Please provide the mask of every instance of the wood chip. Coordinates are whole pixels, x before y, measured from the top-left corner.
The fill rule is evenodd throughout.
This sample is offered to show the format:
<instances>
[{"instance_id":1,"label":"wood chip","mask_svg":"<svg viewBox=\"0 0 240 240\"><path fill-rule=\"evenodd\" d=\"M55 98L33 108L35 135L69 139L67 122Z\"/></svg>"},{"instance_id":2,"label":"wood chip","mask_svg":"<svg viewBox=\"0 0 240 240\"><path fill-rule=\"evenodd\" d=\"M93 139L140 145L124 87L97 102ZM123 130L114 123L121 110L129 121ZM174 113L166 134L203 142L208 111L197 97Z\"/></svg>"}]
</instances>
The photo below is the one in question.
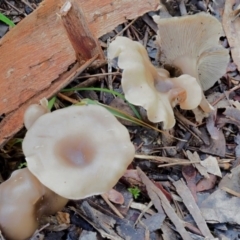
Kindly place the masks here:
<instances>
[{"instance_id":1,"label":"wood chip","mask_svg":"<svg viewBox=\"0 0 240 240\"><path fill-rule=\"evenodd\" d=\"M180 180L173 183L173 184L176 188L176 190L183 200L184 204L191 214L197 225L204 236L207 237L213 238L213 237L203 217L202 216L201 212L198 207L190 191L186 185L183 180Z\"/></svg>"},{"instance_id":2,"label":"wood chip","mask_svg":"<svg viewBox=\"0 0 240 240\"><path fill-rule=\"evenodd\" d=\"M181 236L184 240L192 240L192 239L189 234L185 229L182 221L175 212L173 208L171 206L169 202L165 196L151 181L140 168L137 168L138 172L139 175L142 180L142 181L146 186L149 196L151 199L154 205L158 210L159 206L159 200L165 212L175 226L177 231ZM158 196L158 201L157 199ZM153 196L154 194L154 198Z\"/></svg>"}]
</instances>

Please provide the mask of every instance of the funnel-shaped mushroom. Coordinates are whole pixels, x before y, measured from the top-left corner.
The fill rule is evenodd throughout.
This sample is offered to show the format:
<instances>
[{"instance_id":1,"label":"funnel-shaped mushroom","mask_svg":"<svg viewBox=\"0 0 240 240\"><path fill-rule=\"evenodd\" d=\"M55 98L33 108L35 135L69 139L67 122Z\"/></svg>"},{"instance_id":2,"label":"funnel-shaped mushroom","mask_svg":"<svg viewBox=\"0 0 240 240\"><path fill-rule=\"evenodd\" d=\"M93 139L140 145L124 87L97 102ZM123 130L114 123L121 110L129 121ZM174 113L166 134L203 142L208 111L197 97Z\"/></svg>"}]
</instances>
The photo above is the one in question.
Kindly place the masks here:
<instances>
[{"instance_id":1,"label":"funnel-shaped mushroom","mask_svg":"<svg viewBox=\"0 0 240 240\"><path fill-rule=\"evenodd\" d=\"M179 103L181 108L186 109L192 109L197 107L201 100L201 89L195 78L185 74L177 78L170 78L168 72L163 69L156 69L152 64L144 47L139 43L131 40L125 37L117 37L110 45L108 51L108 57L111 59L118 57L118 66L123 69L122 80L122 86L126 99L130 102L136 105L141 106L146 109L148 118L151 122L163 122L165 130L174 127L175 121L172 107Z\"/></svg>"},{"instance_id":2,"label":"funnel-shaped mushroom","mask_svg":"<svg viewBox=\"0 0 240 240\"><path fill-rule=\"evenodd\" d=\"M44 215L48 215L53 214L62 209L66 204L68 200L64 198L59 196L41 184L35 176L33 176L27 168L23 169L17 170L12 173L11 177L0 185L0 228L4 235L8 240L24 240L32 236L39 224L39 219Z\"/></svg>"},{"instance_id":3,"label":"funnel-shaped mushroom","mask_svg":"<svg viewBox=\"0 0 240 240\"><path fill-rule=\"evenodd\" d=\"M214 17L205 13L199 13L191 16L175 17L164 19L162 19L158 16L153 16L154 20L158 25L159 30L157 39L160 46L161 53L160 60L163 64L177 67L181 69L182 73L191 75L197 79L203 90L206 90L213 86L217 80L225 74L229 59L229 55L228 50L222 47L219 42L219 38L224 35L222 27L219 21ZM200 107L205 111L210 111L211 109L204 96Z\"/></svg>"},{"instance_id":4,"label":"funnel-shaped mushroom","mask_svg":"<svg viewBox=\"0 0 240 240\"><path fill-rule=\"evenodd\" d=\"M71 199L79 199L109 191L118 181L133 159L135 151L134 147L130 140L129 134L126 128L118 122L118 120L108 111L104 108L99 106L89 105L87 106L73 106L45 114L38 118L27 132L22 144L23 149L29 169L43 184L61 196Z\"/></svg>"}]
</instances>

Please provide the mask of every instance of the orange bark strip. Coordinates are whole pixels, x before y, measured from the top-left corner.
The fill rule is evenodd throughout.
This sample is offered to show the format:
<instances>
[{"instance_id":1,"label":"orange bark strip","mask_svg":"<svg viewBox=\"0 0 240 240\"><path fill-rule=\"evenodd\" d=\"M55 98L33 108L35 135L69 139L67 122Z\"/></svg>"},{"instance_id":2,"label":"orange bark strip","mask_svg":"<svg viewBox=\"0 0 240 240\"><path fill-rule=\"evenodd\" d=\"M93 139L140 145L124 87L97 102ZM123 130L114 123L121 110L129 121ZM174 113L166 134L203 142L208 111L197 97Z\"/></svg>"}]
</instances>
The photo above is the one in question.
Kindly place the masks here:
<instances>
[{"instance_id":1,"label":"orange bark strip","mask_svg":"<svg viewBox=\"0 0 240 240\"><path fill-rule=\"evenodd\" d=\"M60 1L52 0L45 0L37 10L24 19L4 37L0 42L0 97L0 115L4 113L6 114L14 110L38 92L49 86L61 73L65 72L68 68L76 59L75 52L69 40L58 14L59 10L62 5ZM76 2L85 14L90 29L93 34L97 38L108 32L128 18L135 18L143 14L148 11L158 8L158 0L123 0L103 0L99 1L93 0L77 0Z\"/></svg>"},{"instance_id":2,"label":"orange bark strip","mask_svg":"<svg viewBox=\"0 0 240 240\"><path fill-rule=\"evenodd\" d=\"M91 64L97 57L97 55L91 59L81 66L77 63L75 64L71 70L65 73L61 76L55 81L46 89L42 92L40 92L20 107L17 111L13 111L13 112L6 116L0 124L0 146L7 142L15 133L17 133L23 126L23 116L26 109L30 104L37 103L40 99L45 98L43 97L49 98L54 95L57 91L59 91L63 88L75 78Z\"/></svg>"},{"instance_id":3,"label":"orange bark strip","mask_svg":"<svg viewBox=\"0 0 240 240\"><path fill-rule=\"evenodd\" d=\"M47 94L52 84L56 81L61 81L60 85L64 86L69 82L68 75L74 74L74 69L68 70L69 66L76 62L76 54L62 23L59 15L59 11L64 2L53 0L45 0L39 7L39 8L23 20L0 40L0 115L6 114L5 118L0 124L0 147L19 130L23 126L22 117L23 111L31 102L37 102L44 96L50 97L58 91L53 89L51 94ZM159 7L159 0L154 0L75 0L76 3L84 14L89 28L93 36L97 38L110 31L119 24L126 21L126 19L132 19L142 15L148 11L155 10Z\"/></svg>"}]
</instances>

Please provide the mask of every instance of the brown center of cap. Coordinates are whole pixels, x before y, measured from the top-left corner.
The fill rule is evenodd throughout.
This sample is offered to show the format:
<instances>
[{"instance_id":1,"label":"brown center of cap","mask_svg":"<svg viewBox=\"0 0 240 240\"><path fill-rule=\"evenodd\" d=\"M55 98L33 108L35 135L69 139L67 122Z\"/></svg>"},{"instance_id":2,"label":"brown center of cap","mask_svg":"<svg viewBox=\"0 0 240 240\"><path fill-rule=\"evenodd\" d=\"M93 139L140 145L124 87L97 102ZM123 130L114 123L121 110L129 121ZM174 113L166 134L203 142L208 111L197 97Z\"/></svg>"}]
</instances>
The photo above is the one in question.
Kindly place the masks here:
<instances>
[{"instance_id":1,"label":"brown center of cap","mask_svg":"<svg viewBox=\"0 0 240 240\"><path fill-rule=\"evenodd\" d=\"M94 149L94 147L92 143L89 139L77 136L67 136L69 137L65 137L57 142L55 146L55 152L57 157L59 157L59 160L71 165L78 167L83 167L87 165L92 162L94 158L96 153Z\"/></svg>"}]
</instances>

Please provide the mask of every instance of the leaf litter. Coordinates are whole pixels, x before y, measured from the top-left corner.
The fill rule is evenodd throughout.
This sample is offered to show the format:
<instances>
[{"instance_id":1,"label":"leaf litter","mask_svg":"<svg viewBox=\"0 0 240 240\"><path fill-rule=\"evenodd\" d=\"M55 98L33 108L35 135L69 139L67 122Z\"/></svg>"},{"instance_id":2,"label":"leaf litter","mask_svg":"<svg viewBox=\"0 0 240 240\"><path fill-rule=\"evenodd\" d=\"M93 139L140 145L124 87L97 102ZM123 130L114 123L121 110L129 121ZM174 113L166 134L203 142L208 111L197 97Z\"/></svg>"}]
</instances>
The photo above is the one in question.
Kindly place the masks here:
<instances>
[{"instance_id":1,"label":"leaf litter","mask_svg":"<svg viewBox=\"0 0 240 240\"><path fill-rule=\"evenodd\" d=\"M120 74L111 76L113 80L110 85L108 77L100 74L107 70L106 66L84 71L85 79L76 79L61 94L56 96L51 104L54 110L72 104L96 104L103 105L111 111L116 116L124 120L123 124L127 126L136 149L135 160L120 180L113 191L106 195L111 204L98 196L83 200L72 201L51 220L46 220L50 223L50 227L43 228L41 239L64 239L64 235L71 239L160 239L214 239L219 239L223 236L235 236L240 229L239 200L240 187L239 176L240 142L239 138L240 112L239 102L240 96L238 79L240 62L238 58L240 46L237 28L239 24L239 12L238 3L234 0L225 1L221 0L218 5L215 1L198 1L198 5L189 0L186 7L189 14L196 13L202 11L199 4L203 4L209 12L221 19L226 36L225 42L229 43L232 58L226 75L212 88L206 92L207 99L214 105L216 111L207 117L203 112L199 111L197 119L189 111L178 109L174 112L178 121L173 130L165 132L167 137L160 136L163 132L161 124L157 125L141 119L141 109L126 102L123 97L120 80ZM147 47L149 56L153 62L157 49L152 39L156 34L156 27L150 19L150 13L130 24L125 23L104 38L113 37L127 25L124 35L135 40L143 39ZM11 141L4 146L0 153L0 158L4 163L1 168L1 174L4 180L8 177L11 171L24 161L21 151L21 141L15 143ZM84 91L94 91L94 99L85 99L78 86L86 81L90 84ZM179 7L175 1L168 1L161 11L171 8L170 12L179 15ZM127 189L137 187L141 190L138 198L134 199ZM221 167L225 159L230 159L230 169ZM150 137L146 134L146 128L150 128L157 134ZM16 134L15 139L20 139L25 135L24 131ZM148 144L152 154L146 155L144 149ZM91 75L98 80L89 81ZM117 216L116 209L123 217ZM101 77L93 76L99 73ZM225 11L222 10L225 2ZM113 88L107 89L111 84Z\"/></svg>"}]
</instances>

